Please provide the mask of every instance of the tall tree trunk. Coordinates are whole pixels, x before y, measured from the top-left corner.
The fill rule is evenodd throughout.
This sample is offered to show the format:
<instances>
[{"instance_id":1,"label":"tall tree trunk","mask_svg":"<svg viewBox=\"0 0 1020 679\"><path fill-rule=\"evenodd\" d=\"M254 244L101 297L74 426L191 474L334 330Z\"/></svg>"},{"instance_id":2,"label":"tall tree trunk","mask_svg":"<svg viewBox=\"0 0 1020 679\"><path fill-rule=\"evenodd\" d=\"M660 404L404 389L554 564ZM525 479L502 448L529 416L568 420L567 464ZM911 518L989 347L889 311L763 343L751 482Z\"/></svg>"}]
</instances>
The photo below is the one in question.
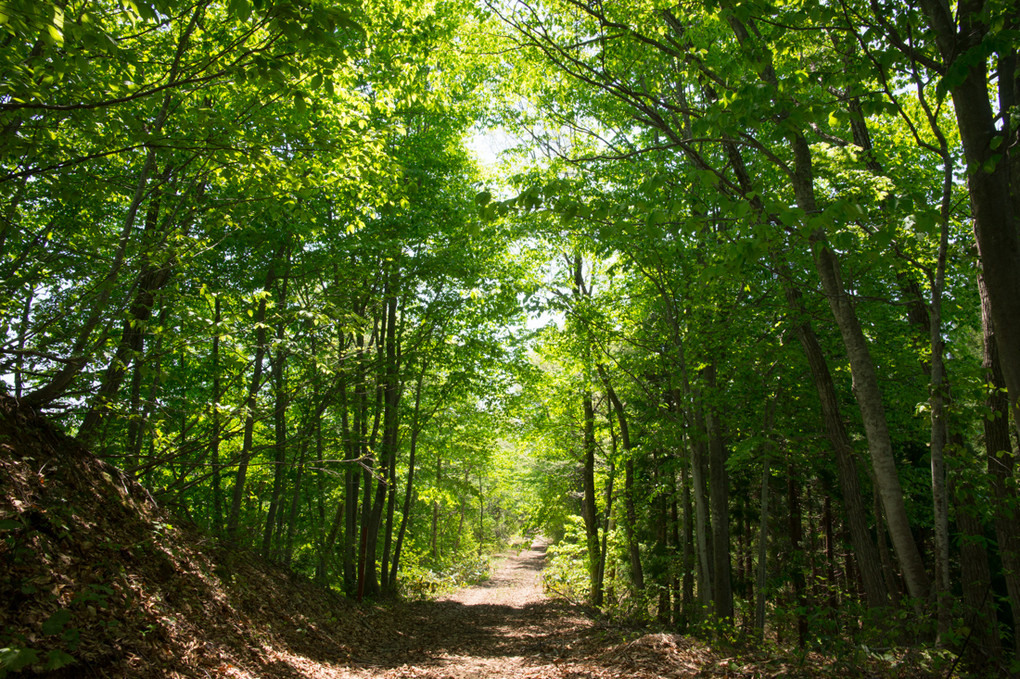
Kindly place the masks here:
<instances>
[{"instance_id":1,"label":"tall tree trunk","mask_svg":"<svg viewBox=\"0 0 1020 679\"><path fill-rule=\"evenodd\" d=\"M711 504L713 587L714 612L722 620L732 623L734 609L731 577L729 507L729 478L726 466L728 453L724 440L721 421L717 409L710 405L706 410L706 421L710 459L710 500ZM705 370L705 381L714 394L717 388L715 363L711 363Z\"/></svg>"},{"instance_id":2,"label":"tall tree trunk","mask_svg":"<svg viewBox=\"0 0 1020 679\"><path fill-rule=\"evenodd\" d=\"M805 566L801 544L802 536L802 521L799 494L795 471L791 463L787 470L787 489L789 510L788 515L788 528L793 562L792 569L792 579L794 588L795 604L797 608L797 626L798 648L805 648L808 629L807 624L804 570Z\"/></svg>"},{"instance_id":3,"label":"tall tree trunk","mask_svg":"<svg viewBox=\"0 0 1020 679\"><path fill-rule=\"evenodd\" d=\"M681 500L683 507L682 563L683 567L682 583L683 591L683 610L684 614L683 625L679 631L683 631L687 628L697 619L694 597L694 575L696 571L697 553L694 543L694 524L691 491L691 483L688 473L688 464L681 463L680 468Z\"/></svg>"},{"instance_id":4,"label":"tall tree trunk","mask_svg":"<svg viewBox=\"0 0 1020 679\"><path fill-rule=\"evenodd\" d=\"M917 601L926 601L930 594L930 585L920 553L914 540L906 510L902 488L899 480L881 392L873 360L851 298L843 284L837 255L828 245L824 230L820 226L809 235L816 270L848 355L853 381L853 390L860 409L878 486L887 518L890 534L910 595ZM790 179L798 206L807 215L820 214L815 195L811 151L803 133L792 126L786 134L793 158L793 169ZM751 39L751 34L735 13L728 16L728 22L739 42L746 45ZM779 87L775 72L769 64L758 73L762 81L772 87Z\"/></svg>"},{"instance_id":5,"label":"tall tree trunk","mask_svg":"<svg viewBox=\"0 0 1020 679\"><path fill-rule=\"evenodd\" d=\"M398 568L407 526L411 512L414 493L414 487L417 442L420 430L421 404L422 387L428 363L423 360L421 369L418 375L415 390L415 398L413 411L408 454L408 470L406 487L402 510L401 519L394 548L389 580L392 588L396 586Z\"/></svg>"},{"instance_id":6,"label":"tall tree trunk","mask_svg":"<svg viewBox=\"0 0 1020 679\"><path fill-rule=\"evenodd\" d=\"M610 383L605 371L601 366L597 366L606 388L607 395L616 413L620 429L620 439L625 455L624 504L626 518L625 529L633 588L640 593L644 588L644 578L640 555L640 549L635 534L635 528L637 520L634 498L634 462L628 423L623 405Z\"/></svg>"},{"instance_id":7,"label":"tall tree trunk","mask_svg":"<svg viewBox=\"0 0 1020 679\"><path fill-rule=\"evenodd\" d=\"M102 330L98 342L93 336L108 310L109 302L125 262L139 210L152 189L150 182L152 175L156 172L158 144L148 146L144 163L135 186L134 194L126 212L117 247L112 257L108 271L99 285L97 296L89 305L88 313L73 343L63 367L48 382L22 398L22 403L32 407L44 405L63 395L78 375L91 360L91 353L104 342L108 328ZM182 73L182 63L194 32L200 25L207 6L203 3L198 3L187 25L178 38L173 60L167 76L167 86L158 112L146 129L150 139L159 139L173 106L178 83ZM163 182L170 174L165 170ZM91 434L87 431L84 438Z\"/></svg>"},{"instance_id":8,"label":"tall tree trunk","mask_svg":"<svg viewBox=\"0 0 1020 679\"><path fill-rule=\"evenodd\" d=\"M440 507L438 499L434 499L432 505L431 528L431 557L434 561L439 559L440 555L440 547L438 538L439 532L439 521ZM436 469L436 488L442 488L442 458L437 454Z\"/></svg>"},{"instance_id":9,"label":"tall tree trunk","mask_svg":"<svg viewBox=\"0 0 1020 679\"><path fill-rule=\"evenodd\" d=\"M149 252L157 243L160 212L160 198L154 194L150 199L145 219L142 240L143 261L136 281L134 298L129 309L129 317L124 320L120 341L105 371L98 390L93 398L75 436L86 445L92 445L97 434L107 420L129 364L141 361L147 324L151 316L157 292L169 281L173 263L172 257L157 266L153 262Z\"/></svg>"},{"instance_id":10,"label":"tall tree trunk","mask_svg":"<svg viewBox=\"0 0 1020 679\"><path fill-rule=\"evenodd\" d=\"M598 517L594 476L595 459L594 410L591 392L586 388L582 396L583 415L582 464L582 485L583 489L582 508L582 516L585 527L587 542L589 579L591 588L588 602L593 606L601 606L603 602L602 582L599 571L599 565L601 561L600 550Z\"/></svg>"},{"instance_id":11,"label":"tall tree trunk","mask_svg":"<svg viewBox=\"0 0 1020 679\"><path fill-rule=\"evenodd\" d=\"M757 567L755 591L756 598L755 619L755 638L760 642L764 637L766 605L765 598L767 578L767 552L769 509L768 504L770 472L769 458L767 451L762 463L763 467L761 482L758 541Z\"/></svg>"},{"instance_id":12,"label":"tall tree trunk","mask_svg":"<svg viewBox=\"0 0 1020 679\"><path fill-rule=\"evenodd\" d=\"M770 457L774 424L775 398L770 396L765 406L765 411L763 433L765 440L762 462L762 474L760 486L760 499L758 541L757 567L755 585L756 604L755 611L755 638L760 641L764 638L765 618L765 591L767 579L767 552L769 508L768 504L769 490L769 483L771 476Z\"/></svg>"},{"instance_id":13,"label":"tall tree trunk","mask_svg":"<svg viewBox=\"0 0 1020 679\"><path fill-rule=\"evenodd\" d=\"M988 386L986 405L989 412L983 420L983 430L988 472L994 500L991 506L999 554L1002 562L1002 576L1005 581L1013 620L1014 649L1020 649L1020 523L1016 519L1020 500L1017 496L1014 478L1016 459L1010 440L1009 407L1007 398L1003 392L1005 386L998 360L998 343L995 339L997 329L992 318L983 276L978 274L978 287L981 298L985 381Z\"/></svg>"},{"instance_id":14,"label":"tall tree trunk","mask_svg":"<svg viewBox=\"0 0 1020 679\"><path fill-rule=\"evenodd\" d=\"M990 676L1002 665L1002 648L999 637L998 621L995 613L994 600L987 550L984 546L984 528L975 514L976 509L973 489L957 488L968 492L956 493L957 504L956 521L960 536L960 571L964 605L963 624L971 630L969 661L970 667Z\"/></svg>"},{"instance_id":15,"label":"tall tree trunk","mask_svg":"<svg viewBox=\"0 0 1020 679\"><path fill-rule=\"evenodd\" d=\"M223 531L223 498L220 462L219 458L222 429L220 403L223 397L222 390L222 379L220 361L220 354L222 311L220 295L216 295L214 303L214 316L212 354L212 368L213 374L212 397L210 407L212 425L211 438L209 446L209 454L211 467L212 499L213 505L212 522L214 534L221 535Z\"/></svg>"},{"instance_id":16,"label":"tall tree trunk","mask_svg":"<svg viewBox=\"0 0 1020 679\"><path fill-rule=\"evenodd\" d=\"M831 310L838 326L850 361L854 393L857 399L866 433L877 485L879 490L891 537L910 595L917 601L926 601L930 593L930 585L920 553L914 540L897 471L880 388L873 360L851 299L843 284L836 255L825 241L825 234L819 230L811 236L817 270ZM814 199L810 152L803 136L795 133L791 138L795 159L794 186L799 205L810 215L817 211Z\"/></svg>"},{"instance_id":17,"label":"tall tree trunk","mask_svg":"<svg viewBox=\"0 0 1020 679\"><path fill-rule=\"evenodd\" d=\"M1017 150L1009 150L1010 156L1003 156L1014 134L1006 122L1006 130L1001 132L995 127L998 120L1010 121L1009 107L996 114L992 109L986 58L972 58L992 36L987 21L988 14L982 2L962 3L955 15L948 4L938 0L922 0L921 4L947 71L956 70L958 60L967 60L959 70L961 78L948 79L968 170L967 175L975 238L981 262L1000 361L1015 427L1020 431L1020 229L1015 211L1020 199L1014 192L1020 191L1020 180L1011 183L1010 169ZM1013 74L999 80L1000 93L1015 90L1017 77ZM1015 46L1007 43L1000 49L1004 57L1015 56ZM1016 103L1013 95L1002 97L1002 103L1010 107Z\"/></svg>"},{"instance_id":18,"label":"tall tree trunk","mask_svg":"<svg viewBox=\"0 0 1020 679\"><path fill-rule=\"evenodd\" d=\"M286 382L286 367L287 353L284 347L286 328L285 312L289 277L290 254L288 249L286 267L277 292L276 311L279 316L276 326L276 344L271 363L274 388L274 462L272 491L263 534L262 555L267 558L272 557L274 533L279 512L285 479L287 444L287 427L286 416L288 404L288 396Z\"/></svg>"},{"instance_id":19,"label":"tall tree trunk","mask_svg":"<svg viewBox=\"0 0 1020 679\"><path fill-rule=\"evenodd\" d=\"M283 538L281 562L290 567L293 555L293 542L296 530L297 519L301 503L302 482L304 478L305 464L308 446L307 438L304 438L301 442L292 494L285 525L286 531Z\"/></svg>"},{"instance_id":20,"label":"tall tree trunk","mask_svg":"<svg viewBox=\"0 0 1020 679\"><path fill-rule=\"evenodd\" d=\"M593 399L590 386L590 352L586 349L584 358L585 362L585 382L582 395L583 420L582 425L582 489L583 493L581 511L586 533L588 567L590 584L589 603L594 606L602 606L603 600L599 530L599 524L594 476L596 443L594 430L595 422ZM580 254L575 254L573 258L573 293L578 303L588 295L583 277L582 258Z\"/></svg>"},{"instance_id":21,"label":"tall tree trunk","mask_svg":"<svg viewBox=\"0 0 1020 679\"><path fill-rule=\"evenodd\" d=\"M374 596L379 593L380 585L377 564L377 546L387 494L396 462L399 427L399 414L398 410L400 394L398 354L397 347L397 322L396 271L389 273L385 292L386 300L386 314L384 338L385 361L382 367L383 399L383 429L380 464L377 471L377 480L370 521L367 527L368 535L367 546L366 581L367 593Z\"/></svg>"},{"instance_id":22,"label":"tall tree trunk","mask_svg":"<svg viewBox=\"0 0 1020 679\"><path fill-rule=\"evenodd\" d=\"M267 298L275 282L277 261L283 254L286 245L282 245L270 261L263 290L265 294L261 296L254 321L256 329L256 350L253 365L253 372L245 404L245 421L242 446L238 468L236 473L230 510L227 522L227 536L230 541L236 541L249 461L252 454L255 416L257 405L257 395L262 383L262 374L267 342L265 321L267 306Z\"/></svg>"},{"instance_id":23,"label":"tall tree trunk","mask_svg":"<svg viewBox=\"0 0 1020 679\"><path fill-rule=\"evenodd\" d=\"M17 355L14 370L15 396L18 400L22 399L24 383L24 365L25 351L29 330L29 325L35 292L34 285L27 288L22 308L21 318L18 329ZM0 247L0 253L2 253L2 247Z\"/></svg>"},{"instance_id":24,"label":"tall tree trunk","mask_svg":"<svg viewBox=\"0 0 1020 679\"><path fill-rule=\"evenodd\" d=\"M697 542L698 562L698 593L701 606L706 610L712 610L713 594L713 571L708 498L706 493L708 484L708 467L707 434L702 408L699 402L694 405L695 412L694 416L695 426L691 449L692 482L694 489L695 519L695 533ZM696 393L695 399L700 401L700 393Z\"/></svg>"}]
</instances>

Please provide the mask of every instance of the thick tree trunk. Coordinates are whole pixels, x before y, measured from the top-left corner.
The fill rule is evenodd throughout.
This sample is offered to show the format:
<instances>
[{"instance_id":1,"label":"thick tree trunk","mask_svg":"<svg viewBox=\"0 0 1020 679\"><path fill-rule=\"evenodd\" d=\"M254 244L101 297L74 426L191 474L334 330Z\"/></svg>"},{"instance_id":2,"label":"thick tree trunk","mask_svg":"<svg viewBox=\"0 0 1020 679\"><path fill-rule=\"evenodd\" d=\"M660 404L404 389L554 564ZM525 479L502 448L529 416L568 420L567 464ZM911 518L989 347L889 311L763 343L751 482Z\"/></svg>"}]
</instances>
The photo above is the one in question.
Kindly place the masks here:
<instances>
[{"instance_id":1,"label":"thick tree trunk","mask_svg":"<svg viewBox=\"0 0 1020 679\"><path fill-rule=\"evenodd\" d=\"M968 170L967 174L973 221L973 226L995 330L1000 363L1007 388L1014 424L1020 432L1020 231L1015 207L1020 199L1013 192L1015 187L1010 180L1012 157L1003 155L1008 148L1011 134L996 130L997 114L992 110L986 59L971 58L989 35L989 27L984 23L988 14L980 2L963 3L954 17L948 4L937 0L922 0L921 4L947 70L955 68L957 60L969 59L960 79L953 79L950 88ZM1005 77L999 84L1000 90L1015 87L1015 77ZM1004 55L1014 55L1016 49L1007 44L1002 50ZM1007 122L1011 113L1006 109L1001 114ZM1003 103L1010 104L1013 96L1006 96Z\"/></svg>"},{"instance_id":2,"label":"thick tree trunk","mask_svg":"<svg viewBox=\"0 0 1020 679\"><path fill-rule=\"evenodd\" d=\"M963 624L971 630L969 661L970 668L990 677L1002 665L1002 648L999 637L998 621L995 612L991 576L988 560L988 551L984 546L984 530L982 524L972 512L975 511L973 494L968 493L962 497L957 493L956 525L960 533L960 572L964 603Z\"/></svg>"},{"instance_id":3,"label":"thick tree trunk","mask_svg":"<svg viewBox=\"0 0 1020 679\"><path fill-rule=\"evenodd\" d=\"M995 339L996 328L992 319L983 278L979 273L978 284L982 307L982 314L985 380L989 388L986 402L989 412L983 420L983 430L988 472L994 499L991 508L1000 558L1002 562L1002 576L1005 581L1013 619L1014 649L1020 649L1020 523L1016 519L1016 509L1020 504L1014 480L1016 458L1010 439L1008 398L1003 394L1004 382L998 360L998 344Z\"/></svg>"},{"instance_id":4,"label":"thick tree trunk","mask_svg":"<svg viewBox=\"0 0 1020 679\"><path fill-rule=\"evenodd\" d=\"M728 453L724 440L720 419L715 407L707 407L706 424L709 438L710 474L709 478L711 510L713 584L713 611L723 621L732 623L734 610L731 574L729 510L729 478L726 464ZM716 388L715 364L711 364L706 370L706 381L710 389L714 392Z\"/></svg>"}]
</instances>

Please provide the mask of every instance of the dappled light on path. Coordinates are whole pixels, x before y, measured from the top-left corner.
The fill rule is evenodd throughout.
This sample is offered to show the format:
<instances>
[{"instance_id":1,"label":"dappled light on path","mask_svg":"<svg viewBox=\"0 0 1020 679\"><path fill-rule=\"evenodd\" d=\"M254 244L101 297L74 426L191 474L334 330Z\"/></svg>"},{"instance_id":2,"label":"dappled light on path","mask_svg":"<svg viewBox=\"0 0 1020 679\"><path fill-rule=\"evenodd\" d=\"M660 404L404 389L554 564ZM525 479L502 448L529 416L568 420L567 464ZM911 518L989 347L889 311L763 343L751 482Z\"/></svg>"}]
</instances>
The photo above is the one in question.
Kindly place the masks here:
<instances>
[{"instance_id":1,"label":"dappled light on path","mask_svg":"<svg viewBox=\"0 0 1020 679\"><path fill-rule=\"evenodd\" d=\"M540 572L545 560L545 542L537 541L528 550L509 556L486 582L437 601L420 602L401 607L400 620L381 624L378 643L361 646L350 660L355 677L418 678L438 679L513 677L535 679L547 677L668 677L693 676L712 664L707 651L671 635L647 635L619 645L619 631L595 624L572 605L543 596Z\"/></svg>"}]
</instances>

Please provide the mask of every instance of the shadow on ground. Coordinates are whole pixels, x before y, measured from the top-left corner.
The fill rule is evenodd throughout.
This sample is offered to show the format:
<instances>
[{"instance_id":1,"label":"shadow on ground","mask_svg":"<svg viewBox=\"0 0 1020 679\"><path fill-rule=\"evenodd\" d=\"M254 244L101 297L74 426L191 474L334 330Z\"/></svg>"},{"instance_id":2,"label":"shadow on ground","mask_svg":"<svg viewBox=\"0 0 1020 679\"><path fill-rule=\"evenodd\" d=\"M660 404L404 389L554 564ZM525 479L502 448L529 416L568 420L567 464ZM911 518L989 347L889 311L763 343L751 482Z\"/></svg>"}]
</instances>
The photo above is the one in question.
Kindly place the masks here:
<instances>
[{"instance_id":1,"label":"shadow on ground","mask_svg":"<svg viewBox=\"0 0 1020 679\"><path fill-rule=\"evenodd\" d=\"M545 663L551 659L569 657L576 643L592 633L590 625L577 608L564 602L545 599L521 607L487 604L466 605L455 601L425 601L400 604L382 615L389 619L378 621L379 636L353 648L351 664L364 668L386 668L406 665L427 666L445 666L453 656L471 656L477 659L519 657ZM513 570L541 571L545 560L545 545L536 544L531 551L514 558ZM497 576L479 587L496 588L505 585L505 580ZM367 619L365 624L372 626L373 620Z\"/></svg>"}]
</instances>

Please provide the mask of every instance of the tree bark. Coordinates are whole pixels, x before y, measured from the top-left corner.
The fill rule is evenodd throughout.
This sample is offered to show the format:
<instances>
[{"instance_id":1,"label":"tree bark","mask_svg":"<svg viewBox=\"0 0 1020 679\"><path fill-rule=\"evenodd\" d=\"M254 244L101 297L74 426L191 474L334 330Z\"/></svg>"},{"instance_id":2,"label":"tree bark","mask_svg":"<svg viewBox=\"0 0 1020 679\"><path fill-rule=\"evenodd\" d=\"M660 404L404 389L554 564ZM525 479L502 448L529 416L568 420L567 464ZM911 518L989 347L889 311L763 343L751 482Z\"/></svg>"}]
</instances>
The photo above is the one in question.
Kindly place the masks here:
<instances>
[{"instance_id":1,"label":"tree bark","mask_svg":"<svg viewBox=\"0 0 1020 679\"><path fill-rule=\"evenodd\" d=\"M239 525L240 511L243 499L247 472L253 445L254 426L258 392L262 383L262 374L267 342L265 321L267 306L267 298L276 280L276 268L278 259L283 256L286 246L282 245L270 261L263 289L264 293L260 298L255 318L256 336L256 350L253 365L253 372L245 404L245 421L242 447L232 495L232 500L227 522L227 536L230 541L236 541Z\"/></svg>"},{"instance_id":2,"label":"tree bark","mask_svg":"<svg viewBox=\"0 0 1020 679\"><path fill-rule=\"evenodd\" d=\"M997 116L991 105L986 58L974 58L991 31L985 21L984 3L974 1L961 3L955 18L947 4L937 0L922 0L921 4L947 71L954 69L957 60L966 60L962 78L948 78L965 157L974 231L996 336L997 347L1015 427L1020 431L1020 236L1015 208L1019 199L1010 180L1011 156L1004 156L1012 135L1010 131L999 132L996 127ZM1015 88L1015 77L1000 78L999 89ZM1015 47L1002 47L1003 57L1015 56ZM999 112L1005 121L1010 121L1010 112L1006 110ZM1010 103L1011 96L1005 96L1005 103Z\"/></svg>"},{"instance_id":3,"label":"tree bark","mask_svg":"<svg viewBox=\"0 0 1020 679\"><path fill-rule=\"evenodd\" d=\"M983 431L988 473L994 499L991 508L1000 558L1002 562L1002 576L1005 581L1013 619L1014 649L1020 649L1020 526L1016 519L1016 511L1020 504L1014 479L1016 459L1010 437L1008 400L1004 392L1005 385L998 361L998 343L995 338L996 330L991 312L983 277L979 272L978 287L981 300L982 314L985 382L989 386L985 404L989 411L983 419Z\"/></svg>"},{"instance_id":4,"label":"tree bark","mask_svg":"<svg viewBox=\"0 0 1020 679\"><path fill-rule=\"evenodd\" d=\"M276 324L276 345L272 362L272 376L274 387L274 463L272 492L263 533L262 554L267 559L272 557L274 535L285 481L285 471L287 447L287 429L286 416L288 404L285 366L287 355L283 345L286 333L285 321L283 314L286 307L289 275L290 255L288 250L286 268L277 292L276 313L280 315Z\"/></svg>"},{"instance_id":5,"label":"tree bark","mask_svg":"<svg viewBox=\"0 0 1020 679\"><path fill-rule=\"evenodd\" d=\"M725 444L719 415L715 407L710 404L706 409L706 425L709 438L710 472L709 484L710 488L712 540L713 592L714 613L723 621L732 624L734 610L730 553L729 498L729 478L726 466L728 452ZM711 363L706 369L705 374L706 383L713 392L717 389L715 364Z\"/></svg>"},{"instance_id":6,"label":"tree bark","mask_svg":"<svg viewBox=\"0 0 1020 679\"><path fill-rule=\"evenodd\" d=\"M644 578L640 555L640 549L635 534L635 527L637 523L636 510L634 500L634 466L629 427L623 405L612 387L602 366L598 366L600 374L606 387L608 397L616 413L620 431L620 440L625 454L624 505L626 515L625 530L630 561L632 585L637 592L644 589Z\"/></svg>"}]
</instances>

